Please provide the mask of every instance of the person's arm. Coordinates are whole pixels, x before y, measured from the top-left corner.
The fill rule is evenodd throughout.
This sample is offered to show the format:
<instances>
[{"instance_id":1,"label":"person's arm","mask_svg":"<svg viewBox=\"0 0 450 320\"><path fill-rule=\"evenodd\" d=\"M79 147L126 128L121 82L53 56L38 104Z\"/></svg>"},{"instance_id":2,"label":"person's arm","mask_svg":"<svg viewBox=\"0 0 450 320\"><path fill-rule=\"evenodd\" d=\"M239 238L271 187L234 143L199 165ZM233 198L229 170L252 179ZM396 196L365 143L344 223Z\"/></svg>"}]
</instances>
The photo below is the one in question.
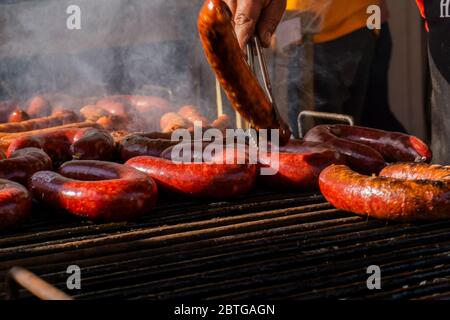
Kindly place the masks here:
<instances>
[{"instance_id":1,"label":"person's arm","mask_svg":"<svg viewBox=\"0 0 450 320\"><path fill-rule=\"evenodd\" d=\"M271 38L275 31L286 9L286 0L224 0L230 8L233 15L233 20L235 25L235 29L241 49L245 47L252 35L257 34L261 39L263 46L268 47L270 46Z\"/></svg>"}]
</instances>

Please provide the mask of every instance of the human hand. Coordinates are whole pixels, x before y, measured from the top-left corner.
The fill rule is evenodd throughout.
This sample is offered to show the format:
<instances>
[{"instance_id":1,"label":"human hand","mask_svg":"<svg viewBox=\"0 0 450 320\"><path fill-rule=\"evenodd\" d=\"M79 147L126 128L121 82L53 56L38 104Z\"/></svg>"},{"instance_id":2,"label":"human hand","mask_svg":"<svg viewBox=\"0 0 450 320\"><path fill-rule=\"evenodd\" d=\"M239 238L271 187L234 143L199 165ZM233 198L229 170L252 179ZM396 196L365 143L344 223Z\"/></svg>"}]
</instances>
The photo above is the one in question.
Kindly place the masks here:
<instances>
[{"instance_id":1,"label":"human hand","mask_svg":"<svg viewBox=\"0 0 450 320\"><path fill-rule=\"evenodd\" d=\"M286 4L287 0L223 0L229 7L233 15L233 20L235 25L235 29L239 44L243 49L250 39L255 33L260 37L263 47L269 47L271 43L271 39L286 9Z\"/></svg>"}]
</instances>

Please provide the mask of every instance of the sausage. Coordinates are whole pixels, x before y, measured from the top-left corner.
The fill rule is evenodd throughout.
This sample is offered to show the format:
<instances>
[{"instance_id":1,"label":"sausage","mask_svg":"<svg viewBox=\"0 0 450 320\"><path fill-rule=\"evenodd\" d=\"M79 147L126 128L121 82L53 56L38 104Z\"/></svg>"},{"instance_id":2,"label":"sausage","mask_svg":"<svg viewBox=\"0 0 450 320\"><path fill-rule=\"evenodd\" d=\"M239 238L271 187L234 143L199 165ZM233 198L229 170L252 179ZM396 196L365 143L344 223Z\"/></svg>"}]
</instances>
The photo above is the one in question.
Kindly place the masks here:
<instances>
[{"instance_id":1,"label":"sausage","mask_svg":"<svg viewBox=\"0 0 450 320\"><path fill-rule=\"evenodd\" d=\"M44 170L52 170L52 162L49 156L42 150L35 148L26 148L15 151L8 159L0 160L0 179L4 179L11 180L26 186L29 178L36 172Z\"/></svg>"},{"instance_id":2,"label":"sausage","mask_svg":"<svg viewBox=\"0 0 450 320\"><path fill-rule=\"evenodd\" d=\"M111 115L100 117L96 122L96 123L106 130L110 130L117 131L125 129L127 126L127 124L122 117L115 115L109 114Z\"/></svg>"},{"instance_id":3,"label":"sausage","mask_svg":"<svg viewBox=\"0 0 450 320\"><path fill-rule=\"evenodd\" d=\"M380 176L408 180L450 180L450 166L433 165L422 163L401 163L397 164L394 164L386 167L380 172Z\"/></svg>"},{"instance_id":4,"label":"sausage","mask_svg":"<svg viewBox=\"0 0 450 320\"><path fill-rule=\"evenodd\" d=\"M325 147L318 143L306 142L298 140L294 140L289 142L286 146L280 148L277 155L272 155L270 152L266 153L260 153L259 158L260 167L268 168L272 167L277 173L273 175L265 175L261 174L259 177L260 182L264 185L281 189L300 190L306 190L311 191L319 188L318 180L319 176L323 169L333 164L345 164L345 159L341 154Z\"/></svg>"},{"instance_id":5,"label":"sausage","mask_svg":"<svg viewBox=\"0 0 450 320\"><path fill-rule=\"evenodd\" d=\"M60 167L59 172L41 171L34 174L30 179L29 187L32 194L35 199L53 208L64 210L74 215L91 220L111 222L134 220L152 211L156 204L158 193L156 183L146 175L130 167L110 162L94 161L72 161L64 164Z\"/></svg>"},{"instance_id":6,"label":"sausage","mask_svg":"<svg viewBox=\"0 0 450 320\"><path fill-rule=\"evenodd\" d=\"M331 129L332 126L325 125L323 126L316 126L307 133L304 139L306 141L321 143L332 149L345 155L347 163L353 170L365 174L378 174L386 165L383 155L371 147L361 143L348 140L335 135Z\"/></svg>"},{"instance_id":7,"label":"sausage","mask_svg":"<svg viewBox=\"0 0 450 320\"><path fill-rule=\"evenodd\" d=\"M291 133L285 123L277 120L273 107L258 81L248 65L243 55L234 32L229 12L225 3L221 0L206 0L200 12L198 19L198 27L203 48L207 58L217 77L225 91L234 109L256 129L280 129L280 144L283 145L290 139Z\"/></svg>"},{"instance_id":8,"label":"sausage","mask_svg":"<svg viewBox=\"0 0 450 320\"><path fill-rule=\"evenodd\" d=\"M332 136L369 146L379 152L387 162L406 162L421 161L430 162L432 157L431 151L425 143L416 137L401 133L384 131L376 129L344 125L324 125L313 128L305 137L306 140L310 139L315 136Z\"/></svg>"},{"instance_id":9,"label":"sausage","mask_svg":"<svg viewBox=\"0 0 450 320\"><path fill-rule=\"evenodd\" d=\"M11 133L0 133L0 150L6 151L11 143L15 140L20 138L27 137L39 134L50 133L62 130L73 128L88 128L86 127L95 128L101 128L100 126L94 123L85 121L87 122L81 122L68 124L60 126L42 129L25 132Z\"/></svg>"},{"instance_id":10,"label":"sausage","mask_svg":"<svg viewBox=\"0 0 450 320\"><path fill-rule=\"evenodd\" d=\"M16 182L0 179L0 230L3 230L17 226L23 223L30 215L32 203L32 197L26 188Z\"/></svg>"},{"instance_id":11,"label":"sausage","mask_svg":"<svg viewBox=\"0 0 450 320\"><path fill-rule=\"evenodd\" d=\"M237 164L217 164L213 163L209 164L205 163L200 164L192 163L185 163L177 164L169 160L155 157L145 156L132 158L125 163L143 172L155 180L159 187L164 191L189 196L214 200L221 200L234 197L251 191L255 187L256 171L256 165L245 164L241 165Z\"/></svg>"},{"instance_id":12,"label":"sausage","mask_svg":"<svg viewBox=\"0 0 450 320\"><path fill-rule=\"evenodd\" d=\"M119 150L120 158L125 161L137 156L152 156L159 157L163 151L169 147L177 144L179 142L166 139L151 138L141 135L137 134L133 134L123 138L119 145Z\"/></svg>"},{"instance_id":13,"label":"sausage","mask_svg":"<svg viewBox=\"0 0 450 320\"><path fill-rule=\"evenodd\" d=\"M0 132L14 133L17 132L23 132L48 128L77 122L79 120L77 115L73 112L69 111L64 111L62 112L58 112L51 116L35 119L14 123L8 123L0 125Z\"/></svg>"},{"instance_id":14,"label":"sausage","mask_svg":"<svg viewBox=\"0 0 450 320\"><path fill-rule=\"evenodd\" d=\"M174 131L180 129L189 129L193 127L194 125L192 122L187 119L184 118L178 114L173 112L171 112L163 115L160 120L160 126L163 133L173 132Z\"/></svg>"},{"instance_id":15,"label":"sausage","mask_svg":"<svg viewBox=\"0 0 450 320\"><path fill-rule=\"evenodd\" d=\"M144 114L158 112L162 114L168 112L171 108L170 102L165 99L155 96L129 96L129 103L139 112Z\"/></svg>"},{"instance_id":16,"label":"sausage","mask_svg":"<svg viewBox=\"0 0 450 320\"><path fill-rule=\"evenodd\" d=\"M203 126L207 126L209 124L209 120L199 111L197 107L189 105L188 105L181 107L178 112L179 115L184 118L192 122L192 123L197 122L201 122L202 127Z\"/></svg>"},{"instance_id":17,"label":"sausage","mask_svg":"<svg viewBox=\"0 0 450 320\"><path fill-rule=\"evenodd\" d=\"M403 180L385 177L366 176L358 174L346 166L339 165L329 167L323 170L319 178L320 189L325 198L334 206L339 209L355 213L360 215L373 217L378 219L404 222L446 220L450 218L450 183L446 181L420 180Z\"/></svg>"},{"instance_id":18,"label":"sausage","mask_svg":"<svg viewBox=\"0 0 450 320\"><path fill-rule=\"evenodd\" d=\"M15 110L9 115L8 120L9 123L14 123L26 121L30 119L30 116L23 110L18 108L18 109Z\"/></svg>"},{"instance_id":19,"label":"sausage","mask_svg":"<svg viewBox=\"0 0 450 320\"><path fill-rule=\"evenodd\" d=\"M86 120L91 121L96 121L101 118L107 116L112 115L108 111L104 109L94 105L87 105L80 109L81 116L82 115Z\"/></svg>"},{"instance_id":20,"label":"sausage","mask_svg":"<svg viewBox=\"0 0 450 320\"><path fill-rule=\"evenodd\" d=\"M107 111L112 114L121 117L125 120L130 120L130 116L128 110L130 108L129 104L126 99L120 96L115 96L117 97L111 96L113 97L106 97L101 99L97 101L96 106Z\"/></svg>"},{"instance_id":21,"label":"sausage","mask_svg":"<svg viewBox=\"0 0 450 320\"><path fill-rule=\"evenodd\" d=\"M114 155L115 148L114 144L114 140L110 134L106 131L93 128L70 128L56 131L26 136L15 140L10 144L7 152L7 156L20 149L31 147L42 149L50 156L54 164L59 164L72 159L87 160L110 160Z\"/></svg>"},{"instance_id":22,"label":"sausage","mask_svg":"<svg viewBox=\"0 0 450 320\"><path fill-rule=\"evenodd\" d=\"M27 112L30 116L31 118L35 118L46 117L50 115L52 111L52 108L49 102L42 96L36 96L32 98L27 102Z\"/></svg>"}]
</instances>

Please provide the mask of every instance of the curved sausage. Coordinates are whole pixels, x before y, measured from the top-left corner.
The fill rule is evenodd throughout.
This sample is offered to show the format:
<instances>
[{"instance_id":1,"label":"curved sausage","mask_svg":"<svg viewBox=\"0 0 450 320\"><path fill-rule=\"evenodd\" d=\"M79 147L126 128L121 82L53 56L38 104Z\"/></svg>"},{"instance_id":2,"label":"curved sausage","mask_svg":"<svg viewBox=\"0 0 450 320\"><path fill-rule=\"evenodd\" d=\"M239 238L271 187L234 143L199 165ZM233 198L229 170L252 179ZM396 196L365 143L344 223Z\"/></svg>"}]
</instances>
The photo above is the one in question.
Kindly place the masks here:
<instances>
[{"instance_id":1,"label":"curved sausage","mask_svg":"<svg viewBox=\"0 0 450 320\"><path fill-rule=\"evenodd\" d=\"M49 102L42 96L36 96L32 98L27 102L27 112L31 118L36 118L45 117L50 115L52 111L52 108Z\"/></svg>"},{"instance_id":2,"label":"curved sausage","mask_svg":"<svg viewBox=\"0 0 450 320\"><path fill-rule=\"evenodd\" d=\"M125 161L137 156L152 156L159 157L164 150L171 146L178 144L178 142L167 139L149 138L145 136L137 134L133 134L123 138L119 144L119 150L120 158Z\"/></svg>"},{"instance_id":3,"label":"curved sausage","mask_svg":"<svg viewBox=\"0 0 450 320\"><path fill-rule=\"evenodd\" d=\"M388 162L396 162L431 161L432 155L431 151L425 143L416 137L401 133L384 131L376 129L344 125L323 125L312 128L305 137L305 140L310 140L314 137L320 136L324 137L331 136L366 145L378 151L384 158Z\"/></svg>"},{"instance_id":4,"label":"curved sausage","mask_svg":"<svg viewBox=\"0 0 450 320\"><path fill-rule=\"evenodd\" d=\"M8 159L0 160L0 179L4 179L11 180L26 186L29 178L36 172L44 170L52 170L52 162L49 156L42 150L35 148L26 148L15 151Z\"/></svg>"},{"instance_id":5,"label":"curved sausage","mask_svg":"<svg viewBox=\"0 0 450 320\"><path fill-rule=\"evenodd\" d=\"M26 136L15 140L10 144L7 152L7 156L20 149L31 147L42 149L49 155L55 164L59 164L72 159L89 160L110 160L114 155L114 140L110 134L106 131L93 128L70 128L56 131Z\"/></svg>"},{"instance_id":6,"label":"curved sausage","mask_svg":"<svg viewBox=\"0 0 450 320\"><path fill-rule=\"evenodd\" d=\"M189 105L188 105L181 107L178 112L179 115L193 123L196 122L201 122L202 126L206 126L209 124L209 120L199 111L197 107Z\"/></svg>"},{"instance_id":7,"label":"curved sausage","mask_svg":"<svg viewBox=\"0 0 450 320\"><path fill-rule=\"evenodd\" d=\"M256 129L280 129L280 145L287 143L290 138L291 134L286 124L277 121L273 107L258 81L248 65L239 46L226 5L222 0L206 0L200 12L198 19L198 27L204 51L209 62L226 93L234 109Z\"/></svg>"},{"instance_id":8,"label":"curved sausage","mask_svg":"<svg viewBox=\"0 0 450 320\"><path fill-rule=\"evenodd\" d=\"M200 198L219 200L230 198L249 192L254 188L256 176L256 166L247 164L242 165L185 163L177 164L171 161L155 157L143 156L130 159L125 164L144 172L155 180L160 188L165 191Z\"/></svg>"},{"instance_id":9,"label":"curved sausage","mask_svg":"<svg viewBox=\"0 0 450 320\"><path fill-rule=\"evenodd\" d=\"M163 133L167 133L172 132L179 129L189 129L193 127L194 125L192 122L176 113L172 112L163 115L160 120L160 126Z\"/></svg>"},{"instance_id":10,"label":"curved sausage","mask_svg":"<svg viewBox=\"0 0 450 320\"><path fill-rule=\"evenodd\" d=\"M21 122L25 121L30 120L30 117L24 110L20 109L16 109L9 115L8 120L9 123L14 123Z\"/></svg>"},{"instance_id":11,"label":"curved sausage","mask_svg":"<svg viewBox=\"0 0 450 320\"><path fill-rule=\"evenodd\" d=\"M74 215L92 220L112 222L133 220L149 212L155 207L158 193L155 182L146 175L130 167L110 162L94 161L70 161L61 166L58 173L49 171L38 172L31 177L29 187L35 199L56 209L62 209Z\"/></svg>"},{"instance_id":12,"label":"curved sausage","mask_svg":"<svg viewBox=\"0 0 450 320\"><path fill-rule=\"evenodd\" d=\"M348 140L337 135L336 135L332 129L333 126L324 125L322 126L316 126L307 133L304 139L306 141L322 143L328 147L339 152L346 156L347 164L355 171L365 174L378 174L386 165L383 155L371 147L361 143Z\"/></svg>"},{"instance_id":13,"label":"curved sausage","mask_svg":"<svg viewBox=\"0 0 450 320\"><path fill-rule=\"evenodd\" d=\"M379 219L406 222L444 220L450 218L450 183L443 181L421 180L404 180L382 177L364 176L357 173L345 166L329 166L323 170L319 178L320 190L327 200L334 206L339 209L355 213L360 215L373 217Z\"/></svg>"},{"instance_id":14,"label":"curved sausage","mask_svg":"<svg viewBox=\"0 0 450 320\"><path fill-rule=\"evenodd\" d=\"M270 153L261 153L259 156L259 162L261 166L267 168L272 167L277 173L273 175L260 175L259 180L267 186L274 187L281 189L304 190L312 191L318 189L318 179L321 172L327 167L333 164L345 164L345 159L341 154L325 147L318 143L306 142L298 140L291 141L285 146L280 148L278 155L273 155Z\"/></svg>"},{"instance_id":15,"label":"curved sausage","mask_svg":"<svg viewBox=\"0 0 450 320\"><path fill-rule=\"evenodd\" d=\"M13 123L0 124L0 132L4 132L11 133L31 131L36 130L53 127L73 123L79 121L78 116L74 112L68 111L62 111L55 114L51 116Z\"/></svg>"},{"instance_id":16,"label":"curved sausage","mask_svg":"<svg viewBox=\"0 0 450 320\"><path fill-rule=\"evenodd\" d=\"M398 164L394 164L386 167L380 172L380 176L393 178L407 180L450 180L450 166L433 165L422 163L400 163Z\"/></svg>"},{"instance_id":17,"label":"curved sausage","mask_svg":"<svg viewBox=\"0 0 450 320\"><path fill-rule=\"evenodd\" d=\"M0 179L0 230L4 230L22 224L29 216L31 211L32 201L32 197L26 188L16 182Z\"/></svg>"}]
</instances>

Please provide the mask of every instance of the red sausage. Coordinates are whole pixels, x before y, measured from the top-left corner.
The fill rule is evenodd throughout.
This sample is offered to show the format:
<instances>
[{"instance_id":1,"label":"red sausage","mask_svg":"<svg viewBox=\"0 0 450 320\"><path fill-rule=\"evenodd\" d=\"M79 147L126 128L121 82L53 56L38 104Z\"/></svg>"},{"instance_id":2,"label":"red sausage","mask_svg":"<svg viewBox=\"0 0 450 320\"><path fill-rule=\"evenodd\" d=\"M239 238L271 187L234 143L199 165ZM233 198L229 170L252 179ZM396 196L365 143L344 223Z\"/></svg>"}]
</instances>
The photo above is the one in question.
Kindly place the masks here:
<instances>
[{"instance_id":1,"label":"red sausage","mask_svg":"<svg viewBox=\"0 0 450 320\"><path fill-rule=\"evenodd\" d=\"M0 179L0 230L4 230L22 224L29 216L31 211L32 199L30 194L27 189L18 183L7 180Z\"/></svg>"},{"instance_id":2,"label":"red sausage","mask_svg":"<svg viewBox=\"0 0 450 320\"><path fill-rule=\"evenodd\" d=\"M7 152L7 156L20 149L28 147L35 147L44 150L51 158L56 165L72 159L89 160L109 160L113 157L115 149L114 140L110 134L106 131L93 128L70 128L55 131L32 135L28 135L14 140L9 146Z\"/></svg>"},{"instance_id":3,"label":"red sausage","mask_svg":"<svg viewBox=\"0 0 450 320\"><path fill-rule=\"evenodd\" d=\"M36 130L53 127L73 123L79 121L78 116L74 112L70 111L62 111L58 112L51 116L34 119L13 123L0 124L0 132L6 132L11 133L31 131Z\"/></svg>"},{"instance_id":4,"label":"red sausage","mask_svg":"<svg viewBox=\"0 0 450 320\"><path fill-rule=\"evenodd\" d=\"M10 123L14 123L26 121L30 119L30 117L24 110L20 109L16 109L9 115L8 122Z\"/></svg>"},{"instance_id":5,"label":"red sausage","mask_svg":"<svg viewBox=\"0 0 450 320\"><path fill-rule=\"evenodd\" d=\"M62 209L74 215L89 219L109 222L120 221L130 221L150 212L155 207L158 193L155 182L146 175L130 167L110 162L92 161L70 161L61 166L59 173L48 171L37 172L30 178L30 189L35 199L44 203L56 209Z\"/></svg>"},{"instance_id":6,"label":"red sausage","mask_svg":"<svg viewBox=\"0 0 450 320\"><path fill-rule=\"evenodd\" d=\"M280 144L286 144L290 138L291 134L286 124L277 121L273 107L258 81L248 65L239 46L226 5L222 0L206 0L200 12L198 19L198 27L204 51L209 62L226 93L234 109L240 113L255 129L280 129Z\"/></svg>"},{"instance_id":7,"label":"red sausage","mask_svg":"<svg viewBox=\"0 0 450 320\"><path fill-rule=\"evenodd\" d=\"M8 159L0 160L0 178L14 181L26 186L28 179L36 172L44 170L52 170L52 162L49 156L42 150L35 148L26 148L15 151Z\"/></svg>"},{"instance_id":8,"label":"red sausage","mask_svg":"<svg viewBox=\"0 0 450 320\"><path fill-rule=\"evenodd\" d=\"M316 126L307 133L304 139L306 141L316 142L321 143L334 150L339 152L344 155L349 166L356 171L365 174L378 174L381 170L386 165L384 157L376 150L371 147L361 143L348 140L336 135L332 129L333 126L324 125L322 126Z\"/></svg>"},{"instance_id":9,"label":"red sausage","mask_svg":"<svg viewBox=\"0 0 450 320\"><path fill-rule=\"evenodd\" d=\"M267 186L283 189L304 190L313 190L318 188L318 178L322 170L333 164L341 164L345 163L344 157L339 153L327 148L322 145L317 143L307 142L297 140L289 142L289 144L280 148L278 156L270 153L260 154L259 161L262 167L271 167L276 171L276 175L260 175L259 180Z\"/></svg>"},{"instance_id":10,"label":"red sausage","mask_svg":"<svg viewBox=\"0 0 450 320\"><path fill-rule=\"evenodd\" d=\"M422 163L401 163L397 164L394 164L386 167L380 172L380 176L408 180L450 180L450 166L433 165Z\"/></svg>"},{"instance_id":11,"label":"red sausage","mask_svg":"<svg viewBox=\"0 0 450 320\"><path fill-rule=\"evenodd\" d=\"M423 161L427 162L431 161L432 155L431 151L425 143L416 137L396 132L389 132L381 130L354 126L342 125L324 125L313 128L307 135L305 139L320 135L324 135L333 136L369 146L378 151L384 158L388 162L404 162Z\"/></svg>"},{"instance_id":12,"label":"red sausage","mask_svg":"<svg viewBox=\"0 0 450 320\"><path fill-rule=\"evenodd\" d=\"M416 180L401 180L392 178L368 176L361 175L344 166L331 166L321 172L319 179L320 190L327 200L336 208L365 216L369 216L380 219L406 222L444 220L450 218L450 181Z\"/></svg>"},{"instance_id":13,"label":"red sausage","mask_svg":"<svg viewBox=\"0 0 450 320\"><path fill-rule=\"evenodd\" d=\"M130 104L139 112L144 114L151 113L155 112L155 111L164 113L169 111L171 107L169 102L162 98L154 96L130 96L129 99Z\"/></svg>"},{"instance_id":14,"label":"red sausage","mask_svg":"<svg viewBox=\"0 0 450 320\"><path fill-rule=\"evenodd\" d=\"M204 164L187 163L177 164L168 160L160 158L144 156L131 159L125 164L144 172L155 180L160 188L166 191L196 197L217 200L225 199L243 194L250 191L254 188L256 175L256 165Z\"/></svg>"},{"instance_id":15,"label":"red sausage","mask_svg":"<svg viewBox=\"0 0 450 320\"><path fill-rule=\"evenodd\" d=\"M106 97L101 99L97 101L96 106L107 111L112 114L121 117L126 120L130 120L130 116L128 110L130 107L128 101L122 97L118 96L117 97L111 96L113 97Z\"/></svg>"}]
</instances>

